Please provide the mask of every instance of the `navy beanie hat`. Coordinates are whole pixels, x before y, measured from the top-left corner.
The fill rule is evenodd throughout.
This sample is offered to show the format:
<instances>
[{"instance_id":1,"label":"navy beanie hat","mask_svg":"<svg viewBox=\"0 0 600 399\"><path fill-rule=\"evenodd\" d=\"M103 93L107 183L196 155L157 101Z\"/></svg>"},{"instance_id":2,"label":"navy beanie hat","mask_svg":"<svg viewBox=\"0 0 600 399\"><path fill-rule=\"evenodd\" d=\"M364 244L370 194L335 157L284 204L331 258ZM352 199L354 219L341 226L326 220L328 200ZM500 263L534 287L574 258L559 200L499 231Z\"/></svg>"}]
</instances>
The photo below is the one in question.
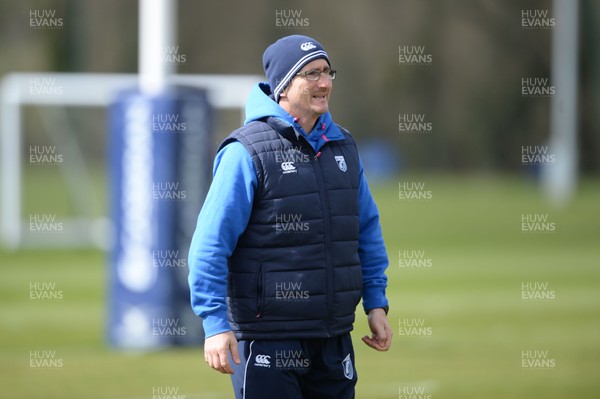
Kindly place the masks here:
<instances>
[{"instance_id":1,"label":"navy beanie hat","mask_svg":"<svg viewBox=\"0 0 600 399\"><path fill-rule=\"evenodd\" d=\"M263 66L275 101L279 103L279 98L281 93L287 86L294 76L308 63L317 59L325 59L330 66L331 66L328 56L321 44L315 40L307 36L299 35L292 35L281 38L267 48L263 55Z\"/></svg>"}]
</instances>

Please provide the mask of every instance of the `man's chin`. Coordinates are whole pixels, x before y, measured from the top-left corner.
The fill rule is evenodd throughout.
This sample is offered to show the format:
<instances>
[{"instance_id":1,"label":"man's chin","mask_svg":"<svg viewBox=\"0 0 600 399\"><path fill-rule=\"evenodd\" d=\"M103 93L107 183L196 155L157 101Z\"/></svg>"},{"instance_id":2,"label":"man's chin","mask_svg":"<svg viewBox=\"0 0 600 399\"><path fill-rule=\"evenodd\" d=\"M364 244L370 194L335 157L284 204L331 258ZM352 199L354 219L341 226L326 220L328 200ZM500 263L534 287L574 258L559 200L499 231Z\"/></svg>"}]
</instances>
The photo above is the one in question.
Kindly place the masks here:
<instances>
[{"instance_id":1,"label":"man's chin","mask_svg":"<svg viewBox=\"0 0 600 399\"><path fill-rule=\"evenodd\" d=\"M329 109L328 108L328 104L324 104L326 105L316 105L312 107L312 111L317 114L321 115L327 113Z\"/></svg>"}]
</instances>

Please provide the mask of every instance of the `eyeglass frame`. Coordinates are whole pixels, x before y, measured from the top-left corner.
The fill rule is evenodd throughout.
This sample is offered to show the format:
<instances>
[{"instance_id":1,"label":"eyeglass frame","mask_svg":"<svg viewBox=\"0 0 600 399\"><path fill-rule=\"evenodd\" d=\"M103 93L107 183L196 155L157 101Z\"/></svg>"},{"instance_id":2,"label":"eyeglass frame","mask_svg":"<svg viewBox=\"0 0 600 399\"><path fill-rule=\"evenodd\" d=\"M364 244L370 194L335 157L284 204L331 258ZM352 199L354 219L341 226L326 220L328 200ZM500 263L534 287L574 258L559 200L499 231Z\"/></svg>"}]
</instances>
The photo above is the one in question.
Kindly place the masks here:
<instances>
[{"instance_id":1,"label":"eyeglass frame","mask_svg":"<svg viewBox=\"0 0 600 399\"><path fill-rule=\"evenodd\" d=\"M321 77L321 74L325 74L329 80L334 80L336 77L337 71L333 69L329 69L325 71L321 71L317 69L311 69L306 71L298 73L294 76L303 76L306 80L311 81L319 81ZM314 73L318 73L317 78L315 79L310 79L307 74Z\"/></svg>"}]
</instances>

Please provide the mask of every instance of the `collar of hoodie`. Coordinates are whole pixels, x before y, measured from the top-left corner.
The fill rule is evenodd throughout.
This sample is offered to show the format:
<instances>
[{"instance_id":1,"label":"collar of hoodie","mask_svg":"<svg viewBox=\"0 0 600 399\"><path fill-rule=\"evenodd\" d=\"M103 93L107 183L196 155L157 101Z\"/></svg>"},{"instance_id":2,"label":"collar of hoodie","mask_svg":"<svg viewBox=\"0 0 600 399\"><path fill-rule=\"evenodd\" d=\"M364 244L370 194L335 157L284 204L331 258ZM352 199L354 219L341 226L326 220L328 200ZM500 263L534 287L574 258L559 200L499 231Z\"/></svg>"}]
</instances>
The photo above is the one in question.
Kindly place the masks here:
<instances>
[{"instance_id":1,"label":"collar of hoodie","mask_svg":"<svg viewBox=\"0 0 600 399\"><path fill-rule=\"evenodd\" d=\"M252 88L246 107L246 117L245 124L271 116L276 118L293 127L297 134L302 134L317 153L326 142L345 139L344 135L338 127L333 121L330 113L328 112L319 117L312 131L308 133L304 131L298 122L298 119L293 117L274 101L270 93L270 86L266 83L259 83Z\"/></svg>"}]
</instances>

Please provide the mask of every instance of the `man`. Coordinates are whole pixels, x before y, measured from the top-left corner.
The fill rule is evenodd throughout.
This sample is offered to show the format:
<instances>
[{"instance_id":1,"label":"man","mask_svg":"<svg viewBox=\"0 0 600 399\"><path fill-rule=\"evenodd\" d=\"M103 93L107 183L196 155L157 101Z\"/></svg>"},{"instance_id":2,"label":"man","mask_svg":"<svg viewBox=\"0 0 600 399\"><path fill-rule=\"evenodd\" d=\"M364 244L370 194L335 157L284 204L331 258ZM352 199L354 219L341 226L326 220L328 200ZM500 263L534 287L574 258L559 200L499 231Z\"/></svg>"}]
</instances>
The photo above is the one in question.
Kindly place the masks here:
<instances>
[{"instance_id":1,"label":"man","mask_svg":"<svg viewBox=\"0 0 600 399\"><path fill-rule=\"evenodd\" d=\"M387 279L384 273L388 263L376 206L370 193L354 141L346 130L333 123L328 107L335 72L323 47L315 40L299 34L282 38L268 47L263 56L263 65L269 82L256 84L247 102L244 126L232 133L220 146L214 164L214 179L200 214L189 254L191 300L194 311L202 318L206 336L204 349L206 362L218 372L230 374L237 398L253 399L284 398L353 398L357 376L350 333L355 317L355 309L361 297L372 335L363 337L364 343L380 352L390 348L392 333L387 318L388 302L385 295Z\"/></svg>"}]
</instances>

